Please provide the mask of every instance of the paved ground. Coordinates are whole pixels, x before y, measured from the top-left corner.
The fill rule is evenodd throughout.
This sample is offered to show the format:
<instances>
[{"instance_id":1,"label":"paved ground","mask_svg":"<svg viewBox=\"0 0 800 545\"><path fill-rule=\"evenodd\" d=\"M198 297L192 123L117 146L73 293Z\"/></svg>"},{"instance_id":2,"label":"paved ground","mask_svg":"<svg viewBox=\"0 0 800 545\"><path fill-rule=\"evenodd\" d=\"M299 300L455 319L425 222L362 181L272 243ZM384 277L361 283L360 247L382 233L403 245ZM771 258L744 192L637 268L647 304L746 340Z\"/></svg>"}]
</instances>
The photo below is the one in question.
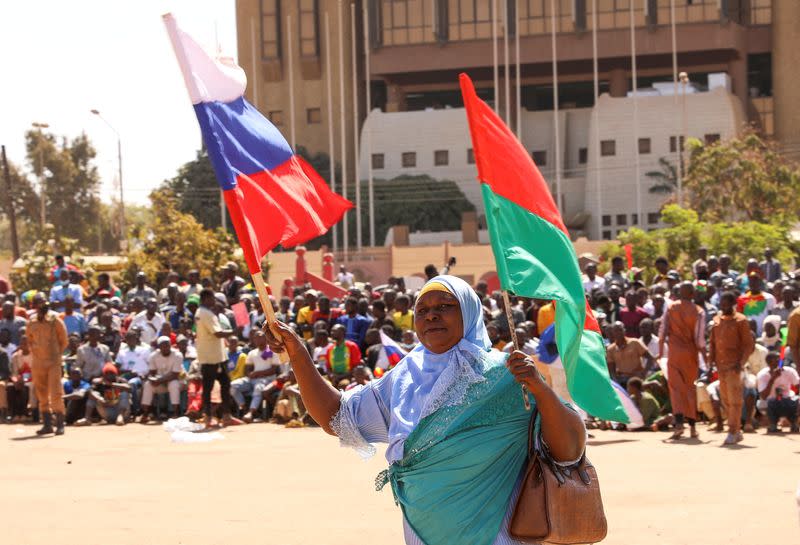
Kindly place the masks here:
<instances>
[{"instance_id":1,"label":"paved ground","mask_svg":"<svg viewBox=\"0 0 800 545\"><path fill-rule=\"evenodd\" d=\"M372 479L383 467L382 456L365 462L317 429L292 430L264 423L225 431L225 440L206 444L173 444L158 425L69 429L63 438L32 439L33 426L0 425L0 512L4 514L2 543L45 545L149 545L285 544L294 545L379 545L402 544L399 510L394 506L389 489L375 493ZM747 435L745 444L735 449L720 448L721 434L703 433L701 443L663 444L665 434L596 432L588 453L598 469L610 528L607 545L765 545L773 543L800 543L800 529L794 495L800 478L800 436Z\"/></svg>"}]
</instances>

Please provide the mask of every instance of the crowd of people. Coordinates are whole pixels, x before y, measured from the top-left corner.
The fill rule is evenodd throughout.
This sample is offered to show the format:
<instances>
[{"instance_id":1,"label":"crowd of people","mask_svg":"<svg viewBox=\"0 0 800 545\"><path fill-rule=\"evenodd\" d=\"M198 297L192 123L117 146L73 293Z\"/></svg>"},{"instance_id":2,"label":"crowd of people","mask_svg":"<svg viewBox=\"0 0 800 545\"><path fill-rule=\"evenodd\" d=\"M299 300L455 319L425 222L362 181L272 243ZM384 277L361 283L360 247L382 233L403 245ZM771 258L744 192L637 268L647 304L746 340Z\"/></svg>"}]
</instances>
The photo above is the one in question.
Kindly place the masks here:
<instances>
[{"instance_id":1,"label":"crowd of people","mask_svg":"<svg viewBox=\"0 0 800 545\"><path fill-rule=\"evenodd\" d=\"M107 273L98 274L93 286L62 256L56 256L47 290L4 294L0 321L0 419L4 422L41 421L40 434L63 434L65 425L88 426L99 421L121 425L137 420L142 423L184 415L209 427L269 421L296 427L315 424L306 411L290 363L271 351L262 330L266 318L253 286L240 276L237 265L231 261L210 278L191 270L184 278L170 270L154 286L143 272L138 274L133 285L123 291ZM607 275L599 276L595 260L584 266L584 289L603 333L610 377L626 390L641 413L645 430L669 431L673 439L698 436L697 422L705 420L718 432L727 421L726 445L741 442L744 433L766 425L767 432L798 431L798 378L794 354L800 353L800 271L788 275L767 248L763 261L749 260L744 272L733 271L728 255L712 256L702 247L689 272L681 274L663 256L655 260L653 278L616 256ZM406 289L403 278L391 278L382 286L359 283L343 266L337 279L348 295L333 299L307 286L295 287L293 295L271 298L277 319L290 325L303 340L319 372L337 388L347 390L379 378L398 361L389 352L408 352L418 344L414 329L414 291ZM501 291L490 292L485 281L473 286L483 303L484 318L494 349L512 351L512 330L522 351L534 356L544 378L562 397L569 398L554 339L555 303L511 296L508 312ZM600 421L587 414L588 427L626 429L622 424ZM424 275L431 278L440 272L431 264Z\"/></svg>"}]
</instances>

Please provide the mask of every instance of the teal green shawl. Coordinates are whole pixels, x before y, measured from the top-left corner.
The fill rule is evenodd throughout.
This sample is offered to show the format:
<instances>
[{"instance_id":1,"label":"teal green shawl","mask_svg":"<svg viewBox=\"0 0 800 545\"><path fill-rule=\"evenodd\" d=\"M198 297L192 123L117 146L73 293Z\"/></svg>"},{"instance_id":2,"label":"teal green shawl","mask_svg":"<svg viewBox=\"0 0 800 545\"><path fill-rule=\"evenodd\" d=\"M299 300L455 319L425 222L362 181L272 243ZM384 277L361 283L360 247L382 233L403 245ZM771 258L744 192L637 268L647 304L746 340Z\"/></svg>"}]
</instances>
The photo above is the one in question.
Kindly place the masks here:
<instances>
[{"instance_id":1,"label":"teal green shawl","mask_svg":"<svg viewBox=\"0 0 800 545\"><path fill-rule=\"evenodd\" d=\"M379 489L390 481L395 498L410 526L427 545L462 544L491 545L497 537L515 485L526 458L529 420L532 413L525 410L520 387L504 366L505 355L486 358L485 381L470 386L462 403L440 409L423 419L407 438L404 445L404 457L379 476L376 483Z\"/></svg>"}]
</instances>

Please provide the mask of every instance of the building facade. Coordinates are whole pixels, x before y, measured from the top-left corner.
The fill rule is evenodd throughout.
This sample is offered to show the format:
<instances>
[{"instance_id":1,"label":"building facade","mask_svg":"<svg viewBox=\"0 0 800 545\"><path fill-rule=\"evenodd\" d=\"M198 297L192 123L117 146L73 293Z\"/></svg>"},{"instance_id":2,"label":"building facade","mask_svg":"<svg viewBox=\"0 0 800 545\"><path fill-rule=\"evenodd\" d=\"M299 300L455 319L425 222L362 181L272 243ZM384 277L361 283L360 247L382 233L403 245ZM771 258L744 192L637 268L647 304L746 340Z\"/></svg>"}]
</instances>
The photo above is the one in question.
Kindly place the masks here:
<instances>
[{"instance_id":1,"label":"building facade","mask_svg":"<svg viewBox=\"0 0 800 545\"><path fill-rule=\"evenodd\" d=\"M313 153L332 153L352 184L357 144L364 144L365 128L370 125L371 155L384 153L383 172L375 168L375 177L387 177L393 172L447 177L458 182L473 202L477 193L464 181L475 178L474 166L468 162L468 135L456 76L464 70L473 78L479 94L515 127L518 116L516 93L519 84L520 137L557 193L554 173L559 170L561 191L558 197L569 225L594 237L615 236L617 231L634 223L646 227L662 201L648 192L650 182L642 177L664 157L679 161L676 149L681 137L731 136L747 122L776 139L787 155L800 158L800 88L791 80L792 69L800 60L800 3L796 0L630 0L574 0L237 0L239 59L249 76L248 98L296 144ZM676 72L687 72L694 89L715 87L713 74L726 74L724 86L679 98L667 89ZM555 158L551 29L556 28L560 157ZM637 69L637 128L633 128L630 12L634 19ZM416 139L416 165L403 167L404 156L397 146ZM597 59L600 98L595 98L593 80L593 25L597 25ZM631 207L637 185L630 158L639 148L639 196ZM382 130L394 137L394 146L381 150L377 148ZM362 148L359 159L360 179L366 179L367 156ZM516 72L515 41L519 40L519 79ZM370 64L368 79L364 57L368 43ZM365 96L367 78L371 95L368 109ZM617 210L611 205L626 196Z\"/></svg>"}]
</instances>

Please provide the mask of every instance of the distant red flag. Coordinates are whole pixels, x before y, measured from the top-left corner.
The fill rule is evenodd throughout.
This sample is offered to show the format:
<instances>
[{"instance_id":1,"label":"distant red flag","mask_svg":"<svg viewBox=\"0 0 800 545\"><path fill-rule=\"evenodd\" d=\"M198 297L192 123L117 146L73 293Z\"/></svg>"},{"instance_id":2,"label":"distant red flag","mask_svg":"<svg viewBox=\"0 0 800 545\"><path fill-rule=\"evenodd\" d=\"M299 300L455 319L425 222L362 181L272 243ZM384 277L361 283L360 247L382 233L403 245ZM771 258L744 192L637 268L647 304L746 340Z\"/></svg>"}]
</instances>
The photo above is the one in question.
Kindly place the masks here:
<instances>
[{"instance_id":1,"label":"distant red flag","mask_svg":"<svg viewBox=\"0 0 800 545\"><path fill-rule=\"evenodd\" d=\"M626 244L624 247L628 270L630 270L633 266L632 244Z\"/></svg>"}]
</instances>

